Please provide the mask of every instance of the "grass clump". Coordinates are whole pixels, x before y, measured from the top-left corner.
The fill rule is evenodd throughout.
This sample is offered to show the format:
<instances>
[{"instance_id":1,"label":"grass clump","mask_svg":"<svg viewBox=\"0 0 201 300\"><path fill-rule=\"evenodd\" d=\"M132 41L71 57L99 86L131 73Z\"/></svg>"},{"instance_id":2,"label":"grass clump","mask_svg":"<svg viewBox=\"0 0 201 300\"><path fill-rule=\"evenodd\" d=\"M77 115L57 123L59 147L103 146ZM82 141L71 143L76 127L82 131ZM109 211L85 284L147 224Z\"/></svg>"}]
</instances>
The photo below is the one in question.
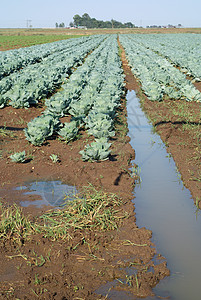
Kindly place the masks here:
<instances>
[{"instance_id":1,"label":"grass clump","mask_svg":"<svg viewBox=\"0 0 201 300\"><path fill-rule=\"evenodd\" d=\"M93 230L97 230L102 231L118 229L117 228L121 220L127 216L125 212L118 208L122 203L121 199L120 199L115 195L106 193L102 191L97 191L93 186L85 187L84 192L79 196L76 195L76 198L72 201L68 201L64 209L60 210L56 210L46 213L40 217L44 221L43 228L45 235L49 237L56 238L66 238L69 228L73 228L75 230L86 230L84 229Z\"/></svg>"},{"instance_id":2,"label":"grass clump","mask_svg":"<svg viewBox=\"0 0 201 300\"><path fill-rule=\"evenodd\" d=\"M62 209L51 210L41 216L33 222L30 221L28 217L24 216L21 209L16 204L6 207L0 204L0 240L17 242L19 244L23 244L27 236L32 237L36 234L41 234L45 237L55 240L62 239L60 240L68 239L72 233L78 230L82 231L89 230L104 231L117 229L122 220L129 216L120 206L123 204L121 199L114 194L96 190L93 186L90 185L84 188L83 192L79 195L75 195L75 200L69 200Z\"/></svg>"},{"instance_id":3,"label":"grass clump","mask_svg":"<svg viewBox=\"0 0 201 300\"><path fill-rule=\"evenodd\" d=\"M23 215L21 210L15 203L14 205L9 207L5 207L1 202L0 204L0 240L7 241L7 240L11 240L19 244L23 244L25 239L29 235L33 232L33 228L31 223L28 218Z\"/></svg>"}]
</instances>

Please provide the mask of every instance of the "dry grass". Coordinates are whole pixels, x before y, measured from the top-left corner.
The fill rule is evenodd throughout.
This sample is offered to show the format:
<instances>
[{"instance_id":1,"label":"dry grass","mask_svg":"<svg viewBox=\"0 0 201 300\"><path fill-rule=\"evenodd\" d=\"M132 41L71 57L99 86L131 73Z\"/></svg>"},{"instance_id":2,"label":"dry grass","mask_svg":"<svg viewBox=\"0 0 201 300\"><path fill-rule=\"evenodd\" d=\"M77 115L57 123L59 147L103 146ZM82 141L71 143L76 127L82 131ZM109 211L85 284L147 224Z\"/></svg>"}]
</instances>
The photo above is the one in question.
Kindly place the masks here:
<instances>
[{"instance_id":1,"label":"dry grass","mask_svg":"<svg viewBox=\"0 0 201 300\"><path fill-rule=\"evenodd\" d=\"M66 199L66 205L61 209L53 209L36 219L31 221L29 217L24 216L22 210L16 205L7 207L0 204L0 237L3 242L10 241L20 244L24 243L25 239L30 236L38 233L53 240L60 239L66 239L68 236L68 230L71 229L74 231L79 230L93 230L104 231L117 229L122 219L128 217L126 212L119 207L123 204L121 199L114 194L96 190L92 185L85 187L82 193L78 195L76 195L74 200L70 200Z\"/></svg>"},{"instance_id":2,"label":"dry grass","mask_svg":"<svg viewBox=\"0 0 201 300\"><path fill-rule=\"evenodd\" d=\"M52 28L48 28L44 29L40 28L38 29L0 29L0 35L12 36L15 35L23 35L21 36L28 35L83 35L100 34L125 33L143 34L164 33L196 33L201 34L201 28L147 28L143 28L123 29L119 28L109 29L87 29L89 30L79 29Z\"/></svg>"}]
</instances>

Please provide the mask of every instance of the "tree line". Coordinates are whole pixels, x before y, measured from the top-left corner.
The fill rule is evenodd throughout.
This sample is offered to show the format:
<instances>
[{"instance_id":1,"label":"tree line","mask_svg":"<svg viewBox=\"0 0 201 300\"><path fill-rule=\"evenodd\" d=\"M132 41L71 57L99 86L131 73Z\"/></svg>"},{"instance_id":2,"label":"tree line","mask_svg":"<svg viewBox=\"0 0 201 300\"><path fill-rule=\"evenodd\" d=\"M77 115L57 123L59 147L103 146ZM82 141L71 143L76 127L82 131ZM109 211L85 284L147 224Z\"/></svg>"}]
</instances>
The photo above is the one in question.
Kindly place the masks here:
<instances>
[{"instance_id":1,"label":"tree line","mask_svg":"<svg viewBox=\"0 0 201 300\"><path fill-rule=\"evenodd\" d=\"M73 16L73 22L70 22L69 26L72 27L77 27L96 28L133 28L136 26L131 22L122 23L120 22L115 20L107 21L98 20L94 18L92 18L86 13L81 16L77 14Z\"/></svg>"},{"instance_id":2,"label":"tree line","mask_svg":"<svg viewBox=\"0 0 201 300\"><path fill-rule=\"evenodd\" d=\"M59 24L56 22L55 27L58 28L64 28L65 26L65 24L63 22Z\"/></svg>"}]
</instances>

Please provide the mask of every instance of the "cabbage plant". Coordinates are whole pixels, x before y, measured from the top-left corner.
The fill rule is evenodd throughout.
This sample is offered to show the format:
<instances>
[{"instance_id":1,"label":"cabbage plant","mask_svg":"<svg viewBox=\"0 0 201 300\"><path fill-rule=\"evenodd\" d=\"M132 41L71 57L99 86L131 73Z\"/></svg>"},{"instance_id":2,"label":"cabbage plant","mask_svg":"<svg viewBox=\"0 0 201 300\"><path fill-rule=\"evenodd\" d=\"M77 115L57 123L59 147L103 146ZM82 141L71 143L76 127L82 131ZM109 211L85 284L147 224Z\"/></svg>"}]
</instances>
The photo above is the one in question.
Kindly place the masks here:
<instances>
[{"instance_id":1,"label":"cabbage plant","mask_svg":"<svg viewBox=\"0 0 201 300\"><path fill-rule=\"evenodd\" d=\"M109 149L111 145L111 143L108 143L106 138L101 138L103 139L97 139L89 145L89 144L86 145L84 150L82 150L79 152L82 156L82 160L85 161L96 161L107 160L111 151Z\"/></svg>"},{"instance_id":2,"label":"cabbage plant","mask_svg":"<svg viewBox=\"0 0 201 300\"><path fill-rule=\"evenodd\" d=\"M61 129L60 130L58 133L61 137L61 139L65 141L67 143L72 140L75 139L78 133L77 123L76 121L72 121L69 123L64 123L64 127Z\"/></svg>"},{"instance_id":3,"label":"cabbage plant","mask_svg":"<svg viewBox=\"0 0 201 300\"><path fill-rule=\"evenodd\" d=\"M13 161L11 162L22 163L24 162L26 158L26 154L25 151L21 151L23 152L17 152L10 156L10 159Z\"/></svg>"},{"instance_id":4,"label":"cabbage plant","mask_svg":"<svg viewBox=\"0 0 201 300\"><path fill-rule=\"evenodd\" d=\"M58 119L57 119L50 115L43 115L34 119L28 123L28 127L24 129L25 133L26 139L32 144L35 146L41 146L43 142L44 142L46 138L50 137L57 128L59 123Z\"/></svg>"}]
</instances>

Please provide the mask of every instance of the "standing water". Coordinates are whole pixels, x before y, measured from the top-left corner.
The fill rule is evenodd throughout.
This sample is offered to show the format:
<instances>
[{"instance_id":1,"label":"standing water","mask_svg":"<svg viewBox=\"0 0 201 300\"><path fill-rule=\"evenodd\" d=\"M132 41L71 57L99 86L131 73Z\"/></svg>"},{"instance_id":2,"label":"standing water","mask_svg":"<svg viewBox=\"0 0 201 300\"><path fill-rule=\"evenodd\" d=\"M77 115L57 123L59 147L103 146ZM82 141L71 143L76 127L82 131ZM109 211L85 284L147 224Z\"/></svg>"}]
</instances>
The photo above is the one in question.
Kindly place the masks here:
<instances>
[{"instance_id":1,"label":"standing water","mask_svg":"<svg viewBox=\"0 0 201 300\"><path fill-rule=\"evenodd\" d=\"M152 127L148 122L140 106L139 100L136 96L135 92L132 91L127 93L127 104L129 135L131 139L131 144L134 149L136 154L135 163L139 166L140 170L141 183L135 187L135 208L137 224L140 227L144 226L153 231L153 241L156 245L158 251L165 256L171 273L170 277L166 278L155 288L154 292L162 297L168 297L168 299L181 300L201 300L200 282L201 272L201 215L197 213L189 191L183 185L172 158L168 156L165 148L159 136L153 132Z\"/></svg>"},{"instance_id":2,"label":"standing water","mask_svg":"<svg viewBox=\"0 0 201 300\"><path fill-rule=\"evenodd\" d=\"M72 186L64 184L60 181L55 181L51 180L53 181L36 181L29 183L28 183L24 186L20 186L14 189L19 190L24 190L24 195L38 195L40 199L36 200L30 200L22 201L20 202L21 206L26 207L33 205L34 206L38 208L45 206L60 207L65 205L66 201L72 200L75 199L75 195L79 192L78 191L75 186Z\"/></svg>"}]
</instances>

